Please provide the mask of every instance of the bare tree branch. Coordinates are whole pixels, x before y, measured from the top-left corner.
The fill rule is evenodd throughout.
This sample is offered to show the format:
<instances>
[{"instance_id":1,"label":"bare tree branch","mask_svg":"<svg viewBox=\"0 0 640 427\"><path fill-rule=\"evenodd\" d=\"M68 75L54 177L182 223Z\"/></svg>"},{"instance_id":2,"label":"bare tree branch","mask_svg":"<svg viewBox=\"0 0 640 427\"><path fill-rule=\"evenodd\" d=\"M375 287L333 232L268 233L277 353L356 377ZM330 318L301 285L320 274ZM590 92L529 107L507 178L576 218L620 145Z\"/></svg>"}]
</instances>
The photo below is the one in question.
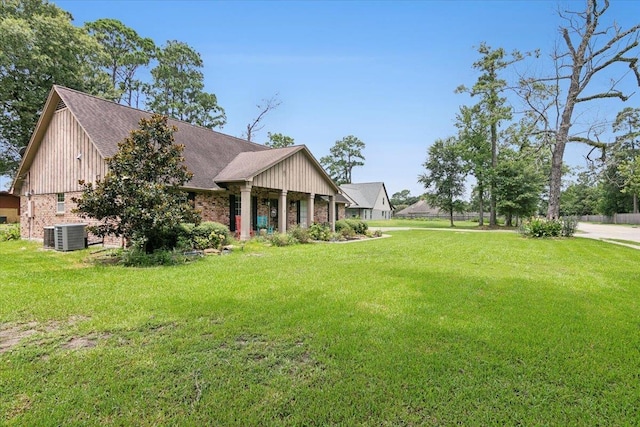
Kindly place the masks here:
<instances>
[{"instance_id":1,"label":"bare tree branch","mask_svg":"<svg viewBox=\"0 0 640 427\"><path fill-rule=\"evenodd\" d=\"M266 115L266 114L275 109L282 103L278 98L279 93L277 93L268 99L263 99L261 104L256 105L259 111L258 116L251 122L246 125L246 132L242 135L248 140L246 141L251 141L253 134L259 131L264 128L264 125L260 125L261 122Z\"/></svg>"},{"instance_id":2,"label":"bare tree branch","mask_svg":"<svg viewBox=\"0 0 640 427\"><path fill-rule=\"evenodd\" d=\"M589 138L582 137L576 136L571 136L569 137L568 138L568 142L576 142L583 143L595 148L605 149L608 145L609 144L598 141L595 141Z\"/></svg>"},{"instance_id":3,"label":"bare tree branch","mask_svg":"<svg viewBox=\"0 0 640 427\"><path fill-rule=\"evenodd\" d=\"M576 98L575 102L577 103L584 102L596 99L611 98L620 98L623 102L628 100L630 96L625 96L622 92L614 91L615 92L603 93L597 94L585 97L580 98Z\"/></svg>"}]
</instances>

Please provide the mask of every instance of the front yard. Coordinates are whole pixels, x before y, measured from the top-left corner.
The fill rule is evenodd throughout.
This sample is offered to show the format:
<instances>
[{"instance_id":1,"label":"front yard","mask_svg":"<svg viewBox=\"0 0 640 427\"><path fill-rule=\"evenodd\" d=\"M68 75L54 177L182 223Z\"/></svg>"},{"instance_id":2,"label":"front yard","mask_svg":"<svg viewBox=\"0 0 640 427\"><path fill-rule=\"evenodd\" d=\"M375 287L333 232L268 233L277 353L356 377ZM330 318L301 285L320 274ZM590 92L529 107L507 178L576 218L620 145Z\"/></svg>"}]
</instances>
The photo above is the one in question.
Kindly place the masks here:
<instances>
[{"instance_id":1,"label":"front yard","mask_svg":"<svg viewBox=\"0 0 640 427\"><path fill-rule=\"evenodd\" d=\"M281 248L249 244L227 256L208 257L187 265L143 269L92 265L83 261L92 250L67 253L40 250L40 245L17 241L0 242L0 424L13 425L484 425L635 425L640 419L638 373L640 369L640 271L640 251L585 239L535 240L508 233L433 232L422 230L392 232L393 237L343 245L298 245Z\"/></svg>"}]
</instances>

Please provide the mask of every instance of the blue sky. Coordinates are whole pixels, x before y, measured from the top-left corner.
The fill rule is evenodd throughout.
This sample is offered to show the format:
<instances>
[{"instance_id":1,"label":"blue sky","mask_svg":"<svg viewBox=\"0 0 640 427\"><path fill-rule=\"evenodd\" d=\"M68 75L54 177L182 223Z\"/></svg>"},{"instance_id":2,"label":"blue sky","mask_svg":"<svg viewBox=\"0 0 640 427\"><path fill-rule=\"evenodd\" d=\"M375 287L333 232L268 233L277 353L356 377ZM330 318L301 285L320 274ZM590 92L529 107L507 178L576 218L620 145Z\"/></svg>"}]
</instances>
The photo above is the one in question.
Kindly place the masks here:
<instances>
[{"instance_id":1,"label":"blue sky","mask_svg":"<svg viewBox=\"0 0 640 427\"><path fill-rule=\"evenodd\" d=\"M453 93L459 84L472 85L478 77L471 64L478 58L475 49L483 40L493 47L550 52L558 38L558 7L580 10L585 6L583 1L400 1L299 2L217 1L97 1L60 0L53 2L72 14L76 25L102 18L115 18L161 45L172 39L186 42L201 54L205 64L206 91L215 93L229 120L222 132L240 137L246 125L257 113L256 104L278 92L283 104L266 118L264 128L253 140L265 143L268 132L281 132L294 138L296 143L307 145L317 158L327 155L331 146L346 135L354 135L365 142L365 166L353 169L354 182L384 181L390 195L405 188L417 196L424 191L416 178L422 172L428 146L435 140L455 134L454 119L460 105L472 103L468 96ZM608 16L627 28L640 18L640 2L613 0ZM579 164L584 150L569 150L568 160ZM613 114L623 107L619 104L612 110L600 114ZM640 105L638 94L633 100L635 106Z\"/></svg>"}]
</instances>

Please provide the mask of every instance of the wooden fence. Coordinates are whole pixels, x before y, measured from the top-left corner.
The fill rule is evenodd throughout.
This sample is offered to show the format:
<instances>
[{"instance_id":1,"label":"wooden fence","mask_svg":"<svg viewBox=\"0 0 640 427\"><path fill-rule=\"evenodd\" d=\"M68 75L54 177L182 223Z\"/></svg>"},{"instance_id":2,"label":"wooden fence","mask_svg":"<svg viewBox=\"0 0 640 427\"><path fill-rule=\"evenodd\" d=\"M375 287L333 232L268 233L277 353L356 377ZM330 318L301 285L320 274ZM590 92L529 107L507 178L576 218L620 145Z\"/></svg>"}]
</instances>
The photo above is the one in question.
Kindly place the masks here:
<instances>
[{"instance_id":1,"label":"wooden fence","mask_svg":"<svg viewBox=\"0 0 640 427\"><path fill-rule=\"evenodd\" d=\"M623 213L619 213L612 216L596 215L588 215L579 217L579 221L590 222L596 222L612 224L640 224L640 214Z\"/></svg>"},{"instance_id":2,"label":"wooden fence","mask_svg":"<svg viewBox=\"0 0 640 427\"><path fill-rule=\"evenodd\" d=\"M440 212L441 213L416 213L401 215L394 215L393 218L410 219L440 219L449 220L449 214ZM471 221L479 219L479 213L454 213L453 218L454 221ZM488 221L488 213L485 213L485 221Z\"/></svg>"}]
</instances>

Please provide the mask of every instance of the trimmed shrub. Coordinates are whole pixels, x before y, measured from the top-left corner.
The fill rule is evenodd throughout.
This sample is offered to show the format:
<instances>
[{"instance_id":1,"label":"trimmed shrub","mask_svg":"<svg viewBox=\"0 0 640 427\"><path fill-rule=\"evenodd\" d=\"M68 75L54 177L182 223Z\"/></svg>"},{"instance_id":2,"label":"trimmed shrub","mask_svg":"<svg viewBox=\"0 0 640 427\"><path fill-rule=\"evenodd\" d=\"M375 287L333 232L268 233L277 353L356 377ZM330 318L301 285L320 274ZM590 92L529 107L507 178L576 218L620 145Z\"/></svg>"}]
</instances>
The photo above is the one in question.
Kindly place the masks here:
<instances>
[{"instance_id":1,"label":"trimmed shrub","mask_svg":"<svg viewBox=\"0 0 640 427\"><path fill-rule=\"evenodd\" d=\"M562 235L563 227L563 223L559 220L547 220L546 218L536 217L524 222L523 223L520 228L520 233L528 237L542 238L549 237L559 237Z\"/></svg>"},{"instance_id":2,"label":"trimmed shrub","mask_svg":"<svg viewBox=\"0 0 640 427\"><path fill-rule=\"evenodd\" d=\"M181 224L178 239L178 247L184 250L189 249L193 249L202 250L210 248L219 249L223 246L230 243L231 238L231 234L227 226L216 222L203 222L198 225L190 224Z\"/></svg>"},{"instance_id":3,"label":"trimmed shrub","mask_svg":"<svg viewBox=\"0 0 640 427\"><path fill-rule=\"evenodd\" d=\"M353 229L355 233L361 235L365 235L368 229L368 224L365 222L359 219L346 219L345 222ZM337 226L337 222L336 225L336 231L338 231Z\"/></svg>"},{"instance_id":4,"label":"trimmed shrub","mask_svg":"<svg viewBox=\"0 0 640 427\"><path fill-rule=\"evenodd\" d=\"M356 235L356 232L348 221L348 220L343 219L343 220L336 221L335 230L336 228L336 233L338 233L342 236L347 239Z\"/></svg>"},{"instance_id":5,"label":"trimmed shrub","mask_svg":"<svg viewBox=\"0 0 640 427\"><path fill-rule=\"evenodd\" d=\"M313 223L309 228L309 235L311 239L316 240L325 241L329 241L331 237L331 232L329 227L325 225L317 223Z\"/></svg>"},{"instance_id":6,"label":"trimmed shrub","mask_svg":"<svg viewBox=\"0 0 640 427\"><path fill-rule=\"evenodd\" d=\"M309 231L307 228L303 228L299 226L295 226L297 227L294 227L288 232L297 242L302 243L308 243L310 242L310 238Z\"/></svg>"}]
</instances>

